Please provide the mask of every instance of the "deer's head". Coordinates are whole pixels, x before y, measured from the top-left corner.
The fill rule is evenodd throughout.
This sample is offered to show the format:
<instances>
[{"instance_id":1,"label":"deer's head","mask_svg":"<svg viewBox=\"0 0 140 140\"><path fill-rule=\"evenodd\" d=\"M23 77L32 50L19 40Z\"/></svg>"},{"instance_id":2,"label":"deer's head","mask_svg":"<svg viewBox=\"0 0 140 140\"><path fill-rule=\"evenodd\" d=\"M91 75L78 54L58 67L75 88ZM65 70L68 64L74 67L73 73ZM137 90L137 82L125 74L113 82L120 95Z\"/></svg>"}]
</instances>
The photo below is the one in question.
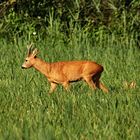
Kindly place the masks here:
<instances>
[{"instance_id":1,"label":"deer's head","mask_svg":"<svg viewBox=\"0 0 140 140\"><path fill-rule=\"evenodd\" d=\"M23 62L22 67L23 69L32 67L34 65L36 57L38 53L38 50L35 48L32 52L32 48L31 50L33 44L31 44L27 46L28 52L27 53L27 57L25 59L24 64Z\"/></svg>"}]
</instances>

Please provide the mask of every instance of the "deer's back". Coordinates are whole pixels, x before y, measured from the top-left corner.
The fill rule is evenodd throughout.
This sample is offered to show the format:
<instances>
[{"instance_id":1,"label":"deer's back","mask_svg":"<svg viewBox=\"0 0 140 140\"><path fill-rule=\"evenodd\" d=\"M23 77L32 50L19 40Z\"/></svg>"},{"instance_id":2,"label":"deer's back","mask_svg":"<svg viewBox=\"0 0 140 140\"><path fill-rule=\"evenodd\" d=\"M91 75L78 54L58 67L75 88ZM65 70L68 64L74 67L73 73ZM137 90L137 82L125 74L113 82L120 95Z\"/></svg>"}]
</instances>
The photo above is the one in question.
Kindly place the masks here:
<instances>
[{"instance_id":1,"label":"deer's back","mask_svg":"<svg viewBox=\"0 0 140 140\"><path fill-rule=\"evenodd\" d=\"M55 78L56 79L61 79L62 82L64 79L69 81L73 81L78 80L87 75L92 75L98 72L102 72L103 71L103 67L95 62L91 61L68 61L64 62L59 62L51 63L50 73L51 77Z\"/></svg>"}]
</instances>

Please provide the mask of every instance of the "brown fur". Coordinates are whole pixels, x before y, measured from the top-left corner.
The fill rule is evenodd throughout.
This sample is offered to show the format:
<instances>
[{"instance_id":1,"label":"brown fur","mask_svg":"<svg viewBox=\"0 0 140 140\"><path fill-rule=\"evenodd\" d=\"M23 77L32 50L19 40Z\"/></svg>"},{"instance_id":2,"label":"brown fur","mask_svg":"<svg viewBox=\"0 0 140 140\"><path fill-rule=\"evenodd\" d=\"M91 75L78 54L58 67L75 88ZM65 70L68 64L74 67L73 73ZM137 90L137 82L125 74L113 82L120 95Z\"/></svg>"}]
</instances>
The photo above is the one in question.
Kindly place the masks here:
<instances>
[{"instance_id":1,"label":"brown fur","mask_svg":"<svg viewBox=\"0 0 140 140\"><path fill-rule=\"evenodd\" d=\"M103 67L95 62L91 61L70 61L60 62L48 63L38 58L36 58L37 52L36 48L32 53L28 54L28 55L25 62L23 63L22 68L28 68L33 67L39 71L47 77L51 85L50 92L51 93L54 91L57 85L58 84L62 84L65 89L68 90L70 82L74 82L82 79L86 81L89 86L93 89L99 88L103 90L106 93L108 93L108 89L99 81L101 74L103 71Z\"/></svg>"}]
</instances>

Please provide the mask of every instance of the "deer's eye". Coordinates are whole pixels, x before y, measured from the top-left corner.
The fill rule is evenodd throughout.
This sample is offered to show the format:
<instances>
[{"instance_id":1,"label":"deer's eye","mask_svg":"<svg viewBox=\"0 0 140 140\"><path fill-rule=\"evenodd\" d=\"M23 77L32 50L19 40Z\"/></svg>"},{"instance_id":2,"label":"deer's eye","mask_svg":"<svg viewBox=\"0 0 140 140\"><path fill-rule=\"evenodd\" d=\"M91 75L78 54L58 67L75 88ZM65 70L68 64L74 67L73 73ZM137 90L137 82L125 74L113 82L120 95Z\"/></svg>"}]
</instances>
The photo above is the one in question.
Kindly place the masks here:
<instances>
[{"instance_id":1,"label":"deer's eye","mask_svg":"<svg viewBox=\"0 0 140 140\"><path fill-rule=\"evenodd\" d=\"M27 62L29 60L24 60Z\"/></svg>"}]
</instances>

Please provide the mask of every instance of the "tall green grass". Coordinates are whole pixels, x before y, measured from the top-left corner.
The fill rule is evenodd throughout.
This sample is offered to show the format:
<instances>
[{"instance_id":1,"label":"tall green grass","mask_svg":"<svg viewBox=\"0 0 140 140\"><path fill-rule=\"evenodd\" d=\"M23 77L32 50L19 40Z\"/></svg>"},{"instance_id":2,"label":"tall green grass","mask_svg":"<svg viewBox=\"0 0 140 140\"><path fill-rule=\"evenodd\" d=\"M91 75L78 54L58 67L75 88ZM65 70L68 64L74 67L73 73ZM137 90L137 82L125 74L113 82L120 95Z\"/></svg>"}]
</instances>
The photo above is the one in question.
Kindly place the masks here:
<instances>
[{"instance_id":1,"label":"tall green grass","mask_svg":"<svg viewBox=\"0 0 140 140\"><path fill-rule=\"evenodd\" d=\"M47 29L48 36L42 39L38 36L32 35L19 38L14 38L13 42L9 42L4 39L0 39L0 53L1 51L0 60L1 60L0 67L0 139L4 139L47 140L55 139L60 140L64 139L68 140L91 140L96 139L107 140L109 139L114 140L123 139L135 140L140 138L139 134L140 132L140 118L139 120L140 112L140 97L139 93L140 77L140 62L139 64L140 56L139 49L137 48L133 37L125 36L116 36L113 34L107 34L102 30L98 32L89 33L79 28L74 28L69 37L67 37L58 30L57 26L51 27L50 25ZM57 89L51 96L48 95L49 85L46 78L41 74L33 69L24 70L20 69L26 55L26 45L33 40L35 45L40 51L39 57L50 62L66 60L92 60L103 65L105 70L102 75L101 80L110 90L109 94L104 94L101 90L93 91L84 82L72 83L70 92L66 92L60 85ZM136 88L133 89L125 88L123 84L124 81L130 82L135 80L136 84Z\"/></svg>"}]
</instances>

